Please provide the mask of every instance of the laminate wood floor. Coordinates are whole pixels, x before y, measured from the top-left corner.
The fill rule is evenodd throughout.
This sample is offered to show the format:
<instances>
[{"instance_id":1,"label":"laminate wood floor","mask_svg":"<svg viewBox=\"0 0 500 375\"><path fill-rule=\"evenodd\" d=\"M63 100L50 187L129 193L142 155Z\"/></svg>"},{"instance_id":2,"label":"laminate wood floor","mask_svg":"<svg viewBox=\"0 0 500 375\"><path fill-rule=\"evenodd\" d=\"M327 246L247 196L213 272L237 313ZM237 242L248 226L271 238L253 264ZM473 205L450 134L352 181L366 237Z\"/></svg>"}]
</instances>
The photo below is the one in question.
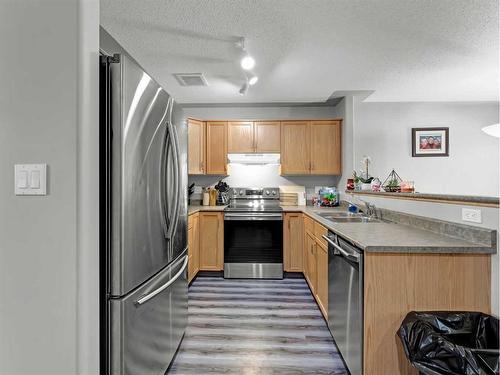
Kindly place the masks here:
<instances>
[{"instance_id":1,"label":"laminate wood floor","mask_svg":"<svg viewBox=\"0 0 500 375\"><path fill-rule=\"evenodd\" d=\"M260 374L323 374L348 375L327 327L304 279L264 280L230 280L212 277L198 277L189 287L189 312L188 325L185 336L168 374L243 374L247 375Z\"/></svg>"}]
</instances>

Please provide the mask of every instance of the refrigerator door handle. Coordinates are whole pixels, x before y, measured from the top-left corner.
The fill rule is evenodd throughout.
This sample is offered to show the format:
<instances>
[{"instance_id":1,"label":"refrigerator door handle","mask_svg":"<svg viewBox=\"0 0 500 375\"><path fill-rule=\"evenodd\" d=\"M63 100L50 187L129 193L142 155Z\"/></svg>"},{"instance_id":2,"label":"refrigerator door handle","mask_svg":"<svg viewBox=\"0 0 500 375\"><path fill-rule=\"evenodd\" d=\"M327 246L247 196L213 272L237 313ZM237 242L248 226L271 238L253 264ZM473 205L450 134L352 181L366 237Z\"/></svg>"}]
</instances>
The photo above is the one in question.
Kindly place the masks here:
<instances>
[{"instance_id":1,"label":"refrigerator door handle","mask_svg":"<svg viewBox=\"0 0 500 375\"><path fill-rule=\"evenodd\" d=\"M166 289L171 285L182 275L186 268L188 264L188 257L186 254L184 262L181 268L174 277L169 280L169 281L153 291L145 295L144 295L135 302L136 305L139 306L145 303L159 294Z\"/></svg>"},{"instance_id":2,"label":"refrigerator door handle","mask_svg":"<svg viewBox=\"0 0 500 375\"><path fill-rule=\"evenodd\" d=\"M159 196L160 208L160 218L161 220L165 238L169 238L169 233L167 211L166 206L166 194L165 187L166 183L165 181L166 167L166 163L165 161L167 157L166 153L168 149L167 144L170 137L170 130L167 123L166 126L165 136L163 140L162 152L160 166L160 181ZM170 101L169 99L163 118L162 116L161 122L163 122L169 110L170 105Z\"/></svg>"},{"instance_id":3,"label":"refrigerator door handle","mask_svg":"<svg viewBox=\"0 0 500 375\"><path fill-rule=\"evenodd\" d=\"M179 148L178 144L177 135L173 126L172 123L173 99L169 99L172 104L171 107L168 124L170 136L173 152L173 159L174 167L173 165L175 183L174 184L175 190L172 195L172 199L173 199L175 203L171 221L168 229L168 233L167 238L171 239L173 236L177 227L179 214L179 210L180 202L178 198L180 189L180 183Z\"/></svg>"}]
</instances>

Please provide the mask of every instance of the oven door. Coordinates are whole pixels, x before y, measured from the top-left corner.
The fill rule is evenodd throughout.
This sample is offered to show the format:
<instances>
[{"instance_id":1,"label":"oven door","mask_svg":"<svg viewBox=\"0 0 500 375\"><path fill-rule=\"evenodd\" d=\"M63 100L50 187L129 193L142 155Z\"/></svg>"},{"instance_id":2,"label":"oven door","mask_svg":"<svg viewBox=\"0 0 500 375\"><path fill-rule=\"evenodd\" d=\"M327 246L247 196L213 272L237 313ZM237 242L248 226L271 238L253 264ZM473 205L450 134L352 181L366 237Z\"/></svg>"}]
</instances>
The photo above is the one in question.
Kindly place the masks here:
<instances>
[{"instance_id":1,"label":"oven door","mask_svg":"<svg viewBox=\"0 0 500 375\"><path fill-rule=\"evenodd\" d=\"M224 220L224 277L229 278L283 278L283 218L281 213L262 212L256 213L226 212Z\"/></svg>"}]
</instances>

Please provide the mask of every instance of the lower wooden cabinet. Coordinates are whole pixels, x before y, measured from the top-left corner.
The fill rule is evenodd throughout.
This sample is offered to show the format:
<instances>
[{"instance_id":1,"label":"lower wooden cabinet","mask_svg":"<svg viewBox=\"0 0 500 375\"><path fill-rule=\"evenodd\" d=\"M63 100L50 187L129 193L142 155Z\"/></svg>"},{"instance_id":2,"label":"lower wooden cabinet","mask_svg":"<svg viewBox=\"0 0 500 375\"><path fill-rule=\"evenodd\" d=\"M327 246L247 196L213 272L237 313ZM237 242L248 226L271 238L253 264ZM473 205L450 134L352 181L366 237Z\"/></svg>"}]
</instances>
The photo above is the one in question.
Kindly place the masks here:
<instances>
[{"instance_id":1,"label":"lower wooden cabinet","mask_svg":"<svg viewBox=\"0 0 500 375\"><path fill-rule=\"evenodd\" d=\"M215 271L219 271L223 270L224 233L224 229L223 212L199 212L200 228L200 270Z\"/></svg>"},{"instance_id":2,"label":"lower wooden cabinet","mask_svg":"<svg viewBox=\"0 0 500 375\"><path fill-rule=\"evenodd\" d=\"M306 232L305 235L306 238L305 243L305 253L307 265L307 271L305 275L307 281L314 296L316 295L316 273L317 263L315 254L316 250L316 242L314 236L310 232Z\"/></svg>"},{"instance_id":3,"label":"lower wooden cabinet","mask_svg":"<svg viewBox=\"0 0 500 375\"><path fill-rule=\"evenodd\" d=\"M283 256L284 262L284 270L288 272L303 272L303 232L304 234L303 225L303 215L300 213L285 213L284 218L284 231L283 229L284 237L284 252Z\"/></svg>"},{"instance_id":4,"label":"lower wooden cabinet","mask_svg":"<svg viewBox=\"0 0 500 375\"><path fill-rule=\"evenodd\" d=\"M303 261L304 262L303 273L323 315L327 320L328 316L328 247L326 241L321 237L327 234L327 229L322 225L304 214L303 220L304 224Z\"/></svg>"},{"instance_id":5,"label":"lower wooden cabinet","mask_svg":"<svg viewBox=\"0 0 500 375\"><path fill-rule=\"evenodd\" d=\"M328 248L324 246L323 242L316 242L316 289L315 296L318 304L325 318L328 319Z\"/></svg>"},{"instance_id":6,"label":"lower wooden cabinet","mask_svg":"<svg viewBox=\"0 0 500 375\"><path fill-rule=\"evenodd\" d=\"M188 282L191 282L198 272L200 268L200 241L199 218L199 214L197 213L189 216L188 219Z\"/></svg>"}]
</instances>

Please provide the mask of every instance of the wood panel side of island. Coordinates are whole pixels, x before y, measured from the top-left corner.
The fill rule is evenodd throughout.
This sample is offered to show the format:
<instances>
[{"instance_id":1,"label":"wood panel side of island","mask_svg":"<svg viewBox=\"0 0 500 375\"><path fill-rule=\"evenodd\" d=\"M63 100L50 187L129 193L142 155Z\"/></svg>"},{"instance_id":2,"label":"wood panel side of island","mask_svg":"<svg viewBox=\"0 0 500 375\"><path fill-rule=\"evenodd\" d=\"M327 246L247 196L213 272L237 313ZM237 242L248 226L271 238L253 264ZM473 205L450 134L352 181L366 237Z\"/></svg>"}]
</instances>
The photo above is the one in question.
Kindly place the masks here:
<instances>
[{"instance_id":1,"label":"wood panel side of island","mask_svg":"<svg viewBox=\"0 0 500 375\"><path fill-rule=\"evenodd\" d=\"M445 310L490 312L490 292L491 280L490 255L484 254L407 254L385 253L365 253L364 266L364 375L415 375L419 373L411 366L406 358L400 341L396 334L406 314L411 311L432 311Z\"/></svg>"}]
</instances>

